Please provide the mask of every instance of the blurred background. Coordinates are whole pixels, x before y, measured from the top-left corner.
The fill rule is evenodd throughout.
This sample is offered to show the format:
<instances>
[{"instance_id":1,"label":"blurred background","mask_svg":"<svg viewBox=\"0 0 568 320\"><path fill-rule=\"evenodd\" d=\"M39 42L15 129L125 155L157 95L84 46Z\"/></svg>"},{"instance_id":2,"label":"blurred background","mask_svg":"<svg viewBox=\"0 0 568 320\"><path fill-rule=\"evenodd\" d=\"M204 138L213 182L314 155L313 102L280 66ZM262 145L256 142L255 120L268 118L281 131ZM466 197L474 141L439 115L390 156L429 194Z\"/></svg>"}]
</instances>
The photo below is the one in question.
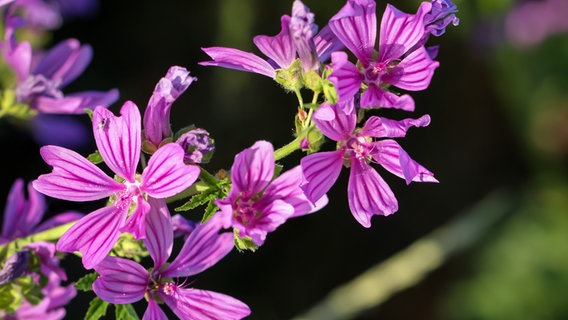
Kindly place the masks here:
<instances>
[{"instance_id":1,"label":"blurred background","mask_svg":"<svg viewBox=\"0 0 568 320\"><path fill-rule=\"evenodd\" d=\"M249 319L287 319L298 317L317 319L568 319L568 50L567 0L458 0L460 26L448 28L443 37L430 39L429 45L440 45L439 66L428 90L412 93L417 105L414 114L390 110L378 113L396 119L431 114L431 126L411 130L405 139L399 141L411 157L435 173L440 183L405 185L404 181L379 168L399 200L399 212L389 217L374 217L371 229L362 228L349 213L346 188L348 175L345 170L331 192L329 206L317 213L290 221L271 234L258 252L235 252L195 279L192 286L227 293L247 303L253 312ZM172 64L187 67L198 79L172 107L172 124L174 131L191 124L208 130L216 142L216 152L207 170L230 169L234 155L258 140L270 140L277 148L291 141L297 102L295 95L285 93L273 80L260 75L196 65L207 58L200 47L225 46L258 53L251 40L257 34L275 35L280 29L280 16L291 12L292 1L231 0L189 1L102 1L92 17L68 21L52 34L51 44L71 36L94 47L94 60L83 76L66 88L70 93L78 90L119 88L122 98L110 109L117 112L124 101L131 100L144 109L155 85ZM50 170L39 157L36 140L26 131L10 124L2 129L0 139L4 149L1 194L7 195L11 183L20 176L29 181ZM330 293L376 265L385 265L396 258L401 267L381 269L383 279L395 281L403 272L410 280L399 286L367 279L368 293L362 292L363 297L373 297L372 290L385 290L383 297L342 315L339 311L304 313L325 301ZM344 5L344 0L306 1L321 28ZM68 309L68 319L81 319L92 296L81 292ZM50 199L51 214L70 208L89 212L101 203L74 204ZM79 260L71 256L65 262L72 281L82 272ZM415 12L420 1L390 1L402 11ZM412 259L405 255L414 244L427 241L435 251L415 249ZM287 169L299 163L299 152L281 161ZM94 141L77 149L85 155L94 151ZM387 2L377 0L377 15L379 20ZM202 211L190 212L187 217L198 221ZM89 130L86 115L79 118ZM136 304L142 314L146 302ZM337 299L350 304L348 295Z\"/></svg>"}]
</instances>

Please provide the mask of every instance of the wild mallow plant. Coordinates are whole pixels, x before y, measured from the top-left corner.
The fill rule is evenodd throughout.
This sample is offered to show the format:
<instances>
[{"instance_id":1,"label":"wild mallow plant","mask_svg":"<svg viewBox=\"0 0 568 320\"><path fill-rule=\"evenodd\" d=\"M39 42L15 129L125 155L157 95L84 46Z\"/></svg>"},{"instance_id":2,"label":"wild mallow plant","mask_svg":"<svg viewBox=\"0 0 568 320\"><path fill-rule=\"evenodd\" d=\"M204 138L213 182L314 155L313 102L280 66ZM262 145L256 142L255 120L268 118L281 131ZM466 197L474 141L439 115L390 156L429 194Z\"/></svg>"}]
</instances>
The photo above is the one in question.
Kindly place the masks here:
<instances>
[{"instance_id":1,"label":"wild mallow plant","mask_svg":"<svg viewBox=\"0 0 568 320\"><path fill-rule=\"evenodd\" d=\"M215 152L215 141L205 129L190 126L174 133L169 123L172 104L197 80L185 67L172 66L156 86L142 116L136 103L127 100L116 114L106 108L119 97L116 91L64 94L62 89L84 71L92 56L91 48L71 38L41 53L24 40L16 39L16 29L39 25L26 20L39 4L29 0L0 1L3 12L4 35L0 43L2 54L2 84L0 117L15 117L26 122L41 113L86 113L91 119L97 150L87 157L67 148L50 144L40 148L40 155L52 169L28 184L28 199L23 192L23 180L17 180L7 198L0 238L0 315L5 319L25 319L36 317L63 319L66 305L78 291L93 291L96 295L85 315L86 319L99 319L113 303L116 319L139 319L131 303L144 299L148 303L142 319L168 319L168 312L182 319L242 319L251 313L244 297L235 298L224 294L195 288L187 279L213 266L234 249L251 252L264 245L270 233L289 220L324 209L329 200L326 194L335 183L343 167L350 169L347 193L351 214L364 228L370 228L373 215L391 215L398 210L397 198L374 165L409 182L438 182L432 172L413 160L395 139L404 138L408 129L428 126L430 115L393 120L380 115L383 107L413 112L416 107L410 92L427 89L439 62L435 60L439 48L426 46L430 36L441 36L449 24L458 25L457 8L450 0L423 1L414 13L405 13L388 4L378 22L375 0L348 0L321 30L315 23L315 15L299 0L293 2L291 14L281 16L281 31L275 36L258 35L252 40L264 57L234 48L216 47L202 48L211 59L199 63L256 73L269 77L288 92L295 93L299 101L293 141L277 149L268 141L260 140L238 153L228 171L221 169L213 173L203 168ZM64 212L40 224L47 205L44 196L78 202L107 199L106 205L89 213ZM59 261L68 253L79 255L88 274L65 285L66 275ZM304 155L298 165L285 169L278 161L296 151ZM182 199L187 202L173 210L183 213L172 217L168 203ZM188 212L203 212L200 221L191 221L182 215ZM171 259L175 237L184 243L175 258ZM313 93L312 101L304 102L305 91Z\"/></svg>"}]
</instances>

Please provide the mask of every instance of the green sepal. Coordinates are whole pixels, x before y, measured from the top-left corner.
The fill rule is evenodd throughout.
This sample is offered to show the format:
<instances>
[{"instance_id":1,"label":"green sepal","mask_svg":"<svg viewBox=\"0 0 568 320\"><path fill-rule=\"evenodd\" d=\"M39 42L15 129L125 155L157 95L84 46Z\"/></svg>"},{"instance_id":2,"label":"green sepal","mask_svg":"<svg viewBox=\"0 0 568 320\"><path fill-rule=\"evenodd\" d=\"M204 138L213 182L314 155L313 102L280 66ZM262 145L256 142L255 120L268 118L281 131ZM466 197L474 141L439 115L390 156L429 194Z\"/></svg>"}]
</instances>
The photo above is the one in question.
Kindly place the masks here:
<instances>
[{"instance_id":1,"label":"green sepal","mask_svg":"<svg viewBox=\"0 0 568 320\"><path fill-rule=\"evenodd\" d=\"M94 112L93 110L88 108L85 108L83 109L86 114L88 115L90 120L92 121L93 114Z\"/></svg>"},{"instance_id":2,"label":"green sepal","mask_svg":"<svg viewBox=\"0 0 568 320\"><path fill-rule=\"evenodd\" d=\"M0 286L0 306L2 306L0 309L4 312L10 314L19 308L23 302L22 300L22 296L19 292L17 288L14 288L13 284L10 282Z\"/></svg>"},{"instance_id":3,"label":"green sepal","mask_svg":"<svg viewBox=\"0 0 568 320\"><path fill-rule=\"evenodd\" d=\"M101 163L104 162L104 161L99 151L97 149L96 151L88 155L87 160L96 165Z\"/></svg>"},{"instance_id":4,"label":"green sepal","mask_svg":"<svg viewBox=\"0 0 568 320\"><path fill-rule=\"evenodd\" d=\"M301 89L303 85L302 84L302 73L303 67L300 59L296 59L291 65L288 69L280 69L276 70L275 81L283 86L286 90L293 91L297 91Z\"/></svg>"},{"instance_id":5,"label":"green sepal","mask_svg":"<svg viewBox=\"0 0 568 320\"><path fill-rule=\"evenodd\" d=\"M0 93L0 117L7 116L15 118L21 120L27 121L36 115L37 115L37 110L31 109L28 105L24 103L20 103L16 101L16 95L14 90L10 89L6 89Z\"/></svg>"},{"instance_id":6,"label":"green sepal","mask_svg":"<svg viewBox=\"0 0 568 320\"><path fill-rule=\"evenodd\" d=\"M276 163L275 165L273 179L277 178L279 176L283 169L283 165Z\"/></svg>"},{"instance_id":7,"label":"green sepal","mask_svg":"<svg viewBox=\"0 0 568 320\"><path fill-rule=\"evenodd\" d=\"M149 256L149 252L145 246L142 240L136 240L132 234L125 232L120 235L118 239L111 252L117 256L133 260L137 262L140 262L142 258Z\"/></svg>"},{"instance_id":8,"label":"green sepal","mask_svg":"<svg viewBox=\"0 0 568 320\"><path fill-rule=\"evenodd\" d=\"M29 276L23 276L18 278L13 282L20 287L20 291L22 295L31 305L35 305L39 304L42 300L44 296L41 292L41 289L38 284L37 285L32 277L28 275Z\"/></svg>"},{"instance_id":9,"label":"green sepal","mask_svg":"<svg viewBox=\"0 0 568 320\"><path fill-rule=\"evenodd\" d=\"M312 70L308 72L303 74L303 81L305 86L309 89L313 91L318 93L322 91L323 89L323 80L320 76L319 74Z\"/></svg>"},{"instance_id":10,"label":"green sepal","mask_svg":"<svg viewBox=\"0 0 568 320\"><path fill-rule=\"evenodd\" d=\"M237 229L234 229L234 242L235 246L239 251L243 251L248 250L254 252L258 249L258 246L253 242L251 238L247 236L245 237L239 237L239 233Z\"/></svg>"},{"instance_id":11,"label":"green sepal","mask_svg":"<svg viewBox=\"0 0 568 320\"><path fill-rule=\"evenodd\" d=\"M201 223L204 223L210 219L219 209L217 205L215 203L213 198L208 204L205 210Z\"/></svg>"},{"instance_id":12,"label":"green sepal","mask_svg":"<svg viewBox=\"0 0 568 320\"><path fill-rule=\"evenodd\" d=\"M99 275L97 272L92 272L82 277L75 283L74 288L80 291L85 291L83 292L92 291L92 285Z\"/></svg>"},{"instance_id":13,"label":"green sepal","mask_svg":"<svg viewBox=\"0 0 568 320\"><path fill-rule=\"evenodd\" d=\"M84 319L87 320L97 320L102 317L106 314L109 303L100 299L99 297L95 297L89 304L89 307L85 315Z\"/></svg>"},{"instance_id":14,"label":"green sepal","mask_svg":"<svg viewBox=\"0 0 568 320\"><path fill-rule=\"evenodd\" d=\"M309 142L309 146L307 150L306 150L309 154L317 152L325 141L325 137L317 128L313 127L309 131L306 136L306 138Z\"/></svg>"},{"instance_id":15,"label":"green sepal","mask_svg":"<svg viewBox=\"0 0 568 320\"><path fill-rule=\"evenodd\" d=\"M115 319L118 320L138 320L140 319L137 314L135 310L131 304L115 304Z\"/></svg>"},{"instance_id":16,"label":"green sepal","mask_svg":"<svg viewBox=\"0 0 568 320\"><path fill-rule=\"evenodd\" d=\"M332 82L328 80L323 80L322 83L323 90L322 90L326 101L327 101L332 105L336 103L337 103L338 99L337 91L334 86Z\"/></svg>"}]
</instances>

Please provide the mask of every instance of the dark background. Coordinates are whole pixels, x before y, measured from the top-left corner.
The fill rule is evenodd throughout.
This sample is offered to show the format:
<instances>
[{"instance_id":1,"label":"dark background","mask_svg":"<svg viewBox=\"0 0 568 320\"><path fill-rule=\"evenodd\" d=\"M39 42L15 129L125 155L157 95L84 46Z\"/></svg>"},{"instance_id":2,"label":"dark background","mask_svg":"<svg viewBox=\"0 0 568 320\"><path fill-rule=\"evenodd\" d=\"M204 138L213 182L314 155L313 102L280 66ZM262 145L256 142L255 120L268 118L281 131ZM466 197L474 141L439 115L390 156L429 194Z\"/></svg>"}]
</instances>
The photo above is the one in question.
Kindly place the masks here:
<instances>
[{"instance_id":1,"label":"dark background","mask_svg":"<svg viewBox=\"0 0 568 320\"><path fill-rule=\"evenodd\" d=\"M194 287L227 293L247 303L252 309L251 319L290 319L322 300L329 291L388 258L453 218L499 186L518 194L515 210L486 234L479 235L477 245L453 257L420 284L392 296L386 303L361 313L357 319L518 319L518 313L526 319L567 319L568 312L562 300L553 298L567 293L568 269L566 242L566 176L568 145L568 98L565 92L568 70L568 42L565 35L554 35L533 46L520 46L507 37L504 20L520 1L458 1L461 26L449 28L444 36L430 39L431 45L440 45L439 66L428 90L412 93L417 105L415 113L387 110L380 114L399 119L430 114L433 120L429 127L412 129L400 142L410 156L434 172L440 184L406 184L381 168L377 169L392 188L399 201L399 212L389 217L374 217L371 229L361 227L350 214L347 202L347 170L329 193L330 204L318 213L290 221L269 235L265 245L256 252L233 253L194 280ZM110 108L116 113L124 101L132 100L143 110L155 85L172 64L187 67L198 79L174 104L171 117L174 131L191 124L208 130L216 142L215 156L206 168L212 171L231 166L234 155L262 138L278 147L290 142L297 103L295 95L285 93L273 80L260 75L196 65L208 57L199 48L224 45L258 53L251 40L257 34L275 35L280 30L279 16L290 13L292 1L230 0L152 2L154 1L101 1L98 13L91 18L71 20L53 34L53 43L72 36L94 47L94 59L84 75L68 87L69 91L118 88L122 98ZM36 144L26 131L12 126L1 135L5 165L2 174L2 195L18 176L29 181L50 170L38 156ZM345 1L306 1L321 28ZM50 199L50 214L69 208L90 212L102 203L76 204ZM81 293L68 308L68 319L82 318L91 296ZM83 273L78 259L71 257L65 261L71 281ZM416 11L419 1L392 1L393 5L407 12ZM301 154L296 153L281 162L288 168L297 164ZM380 20L386 1L377 1L377 15ZM92 142L79 150L86 155L94 150ZM202 212L198 210L186 216L198 220ZM141 316L146 302L137 303ZM519 274L510 281L504 275Z\"/></svg>"}]
</instances>

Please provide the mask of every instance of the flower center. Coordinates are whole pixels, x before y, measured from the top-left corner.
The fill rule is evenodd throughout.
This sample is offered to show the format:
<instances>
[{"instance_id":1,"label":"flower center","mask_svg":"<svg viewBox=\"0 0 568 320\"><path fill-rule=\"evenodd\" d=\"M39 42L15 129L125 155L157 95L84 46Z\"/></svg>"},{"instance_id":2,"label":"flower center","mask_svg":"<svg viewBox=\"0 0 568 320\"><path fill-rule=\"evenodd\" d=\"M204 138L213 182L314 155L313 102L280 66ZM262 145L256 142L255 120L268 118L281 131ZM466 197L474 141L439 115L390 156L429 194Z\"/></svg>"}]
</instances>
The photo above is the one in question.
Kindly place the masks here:
<instances>
[{"instance_id":1,"label":"flower center","mask_svg":"<svg viewBox=\"0 0 568 320\"><path fill-rule=\"evenodd\" d=\"M233 205L233 215L234 219L243 225L248 226L252 224L256 219L260 217L261 212L255 208L255 204L256 200L254 196L249 198L250 197L239 196Z\"/></svg>"},{"instance_id":2,"label":"flower center","mask_svg":"<svg viewBox=\"0 0 568 320\"><path fill-rule=\"evenodd\" d=\"M175 283L171 282L167 282L162 284L161 289L163 293L169 296L173 294L175 291L176 287Z\"/></svg>"},{"instance_id":3,"label":"flower center","mask_svg":"<svg viewBox=\"0 0 568 320\"><path fill-rule=\"evenodd\" d=\"M348 168L351 166L351 162L354 158L358 161L364 161L369 162L371 159L372 144L371 143L372 141L370 137L356 135L346 140L338 143L338 149L344 150L344 166Z\"/></svg>"},{"instance_id":4,"label":"flower center","mask_svg":"<svg viewBox=\"0 0 568 320\"><path fill-rule=\"evenodd\" d=\"M365 78L365 83L369 84L373 84L377 87L381 87L381 85L387 85L381 83L381 78L395 68L399 61L400 60L389 60L383 61L371 61L367 67L363 67L363 66L359 64L359 68L364 76Z\"/></svg>"},{"instance_id":5,"label":"flower center","mask_svg":"<svg viewBox=\"0 0 568 320\"><path fill-rule=\"evenodd\" d=\"M54 80L48 79L42 75L30 75L21 83L20 83L15 90L17 99L20 102L24 102L29 100L37 96L46 96L58 99L63 98L63 94L59 89L61 82L60 80Z\"/></svg>"},{"instance_id":6,"label":"flower center","mask_svg":"<svg viewBox=\"0 0 568 320\"><path fill-rule=\"evenodd\" d=\"M114 205L120 208L124 208L129 207L134 203L136 203L138 197L144 194L140 189L140 181L131 182L125 181L122 183L127 187L121 191L114 194L115 198L113 201Z\"/></svg>"}]
</instances>

